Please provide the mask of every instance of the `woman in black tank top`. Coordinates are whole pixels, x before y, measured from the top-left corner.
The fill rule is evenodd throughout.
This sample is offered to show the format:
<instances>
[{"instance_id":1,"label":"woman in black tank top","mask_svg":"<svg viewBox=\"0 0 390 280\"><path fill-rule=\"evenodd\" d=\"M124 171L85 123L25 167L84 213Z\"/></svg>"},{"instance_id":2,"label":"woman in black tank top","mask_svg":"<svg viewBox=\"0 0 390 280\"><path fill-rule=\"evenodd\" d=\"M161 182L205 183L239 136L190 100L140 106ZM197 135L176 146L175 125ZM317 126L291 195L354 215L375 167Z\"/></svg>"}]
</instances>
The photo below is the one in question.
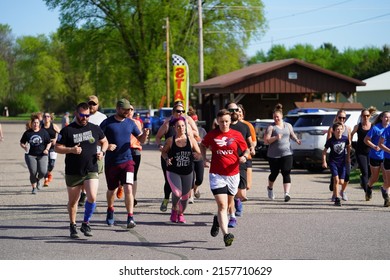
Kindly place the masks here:
<instances>
[{"instance_id":1,"label":"woman in black tank top","mask_svg":"<svg viewBox=\"0 0 390 280\"><path fill-rule=\"evenodd\" d=\"M42 127L43 128L47 131L50 137L51 141L51 146L49 150L48 159L48 171L45 176L44 183L44 187L48 187L50 182L52 181L52 173L51 173L54 168L57 155L58 154L54 152L54 148L57 138L58 134L60 131L59 127L53 122L53 116L49 113L47 112L43 114L43 118Z\"/></svg>"},{"instance_id":2,"label":"woman in black tank top","mask_svg":"<svg viewBox=\"0 0 390 280\"><path fill-rule=\"evenodd\" d=\"M371 174L369 164L369 153L370 147L364 143L364 139L368 132L371 128L371 124L370 120L371 114L367 109L361 110L361 122L355 126L351 134L351 139L356 132L357 134L357 143L355 148L355 152L358 165L361 172L360 179L360 184L362 188L366 191L366 187L368 182L368 178L369 178Z\"/></svg>"},{"instance_id":3,"label":"woman in black tank top","mask_svg":"<svg viewBox=\"0 0 390 280\"><path fill-rule=\"evenodd\" d=\"M197 158L201 158L200 149L194 137L187 136L186 129L186 121L182 116L173 121L175 129L175 135L167 139L161 153L162 157L166 162L167 167L166 176L172 191L172 201L171 222L187 223L183 214L187 206L191 191L194 179L193 164L194 159L193 152Z\"/></svg>"}]
</instances>

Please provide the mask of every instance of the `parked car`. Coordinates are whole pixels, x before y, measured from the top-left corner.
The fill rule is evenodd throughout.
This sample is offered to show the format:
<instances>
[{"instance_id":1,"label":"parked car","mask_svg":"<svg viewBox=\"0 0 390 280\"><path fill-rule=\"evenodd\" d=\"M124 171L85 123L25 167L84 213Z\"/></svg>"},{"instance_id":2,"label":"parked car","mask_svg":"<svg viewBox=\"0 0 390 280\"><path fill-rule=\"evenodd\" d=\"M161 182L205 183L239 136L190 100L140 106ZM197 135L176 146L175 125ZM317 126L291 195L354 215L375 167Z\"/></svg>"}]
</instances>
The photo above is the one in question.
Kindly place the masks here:
<instances>
[{"instance_id":1,"label":"parked car","mask_svg":"<svg viewBox=\"0 0 390 280\"><path fill-rule=\"evenodd\" d=\"M101 112L107 116L108 117L109 117L116 114L116 108L101 108L100 111Z\"/></svg>"},{"instance_id":2,"label":"parked car","mask_svg":"<svg viewBox=\"0 0 390 280\"><path fill-rule=\"evenodd\" d=\"M311 172L323 172L322 163L322 153L326 141L328 129L333 123L337 113L337 109L318 109L317 112L305 113L300 114L298 119L293 126L294 132L301 141L301 146L294 142L291 142L291 146L293 151L294 167L302 167ZM347 118L345 124L352 129L358 122L360 115L360 111L346 111L346 116ZM354 153L352 150L351 155L352 160L351 165L356 166L356 161L354 157ZM351 141L356 141L356 133Z\"/></svg>"},{"instance_id":3,"label":"parked car","mask_svg":"<svg viewBox=\"0 0 390 280\"><path fill-rule=\"evenodd\" d=\"M256 153L255 157L260 158L267 159L267 155L268 145L264 144L264 134L267 128L270 124L274 122L274 120L272 119L256 119L255 121L251 122L253 125L255 129L257 138L257 144L255 149Z\"/></svg>"},{"instance_id":4,"label":"parked car","mask_svg":"<svg viewBox=\"0 0 390 280\"><path fill-rule=\"evenodd\" d=\"M152 134L157 134L157 132L160 127L164 122L166 118L172 115L172 108L170 107L163 107L156 111L155 112L151 119L152 121Z\"/></svg>"}]
</instances>

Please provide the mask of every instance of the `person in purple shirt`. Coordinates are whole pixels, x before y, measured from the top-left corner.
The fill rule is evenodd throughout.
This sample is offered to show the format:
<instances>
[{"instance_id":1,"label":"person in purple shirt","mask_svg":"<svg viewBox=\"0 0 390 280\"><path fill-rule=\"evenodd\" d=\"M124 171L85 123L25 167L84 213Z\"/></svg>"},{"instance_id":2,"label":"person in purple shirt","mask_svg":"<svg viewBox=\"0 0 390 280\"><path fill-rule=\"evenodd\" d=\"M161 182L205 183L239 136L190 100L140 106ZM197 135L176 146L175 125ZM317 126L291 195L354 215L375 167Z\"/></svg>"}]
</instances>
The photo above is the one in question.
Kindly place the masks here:
<instances>
[{"instance_id":1,"label":"person in purple shirt","mask_svg":"<svg viewBox=\"0 0 390 280\"><path fill-rule=\"evenodd\" d=\"M334 199L335 206L341 206L341 201L338 195L338 189L339 185L343 185L346 174L346 163L350 163L350 142L347 136L343 135L344 127L341 122L335 122L332 127L333 130L332 137L327 140L324 147L322 154L322 168L327 168L328 167L326 159L327 152L330 148L329 159L329 167L332 175L333 181L333 195L332 200Z\"/></svg>"}]
</instances>

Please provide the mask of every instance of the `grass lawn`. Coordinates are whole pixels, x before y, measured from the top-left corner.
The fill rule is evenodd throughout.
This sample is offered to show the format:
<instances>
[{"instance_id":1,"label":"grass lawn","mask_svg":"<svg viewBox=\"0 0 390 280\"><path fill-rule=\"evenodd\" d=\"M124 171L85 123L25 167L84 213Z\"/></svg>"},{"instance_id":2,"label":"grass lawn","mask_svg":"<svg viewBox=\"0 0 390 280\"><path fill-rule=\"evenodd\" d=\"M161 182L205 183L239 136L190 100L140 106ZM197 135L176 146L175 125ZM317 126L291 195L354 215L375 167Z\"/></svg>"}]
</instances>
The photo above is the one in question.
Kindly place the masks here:
<instances>
[{"instance_id":1,"label":"grass lawn","mask_svg":"<svg viewBox=\"0 0 390 280\"><path fill-rule=\"evenodd\" d=\"M356 184L360 185L360 171L357 167L356 169L352 170L350 174L350 179L349 183L352 184ZM381 172L379 178L378 182L374 183L373 188L376 189L380 189L380 188L383 184L383 178Z\"/></svg>"}]
</instances>

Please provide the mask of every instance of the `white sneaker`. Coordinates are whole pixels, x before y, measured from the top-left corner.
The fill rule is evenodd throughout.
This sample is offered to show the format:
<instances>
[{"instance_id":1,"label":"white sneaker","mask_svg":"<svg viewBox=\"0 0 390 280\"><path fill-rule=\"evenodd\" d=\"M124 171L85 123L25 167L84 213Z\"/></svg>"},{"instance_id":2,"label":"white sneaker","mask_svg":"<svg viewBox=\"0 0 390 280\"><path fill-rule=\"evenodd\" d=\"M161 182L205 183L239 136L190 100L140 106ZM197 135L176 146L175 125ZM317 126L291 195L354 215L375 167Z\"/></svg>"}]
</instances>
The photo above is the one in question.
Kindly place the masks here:
<instances>
[{"instance_id":1,"label":"white sneaker","mask_svg":"<svg viewBox=\"0 0 390 280\"><path fill-rule=\"evenodd\" d=\"M194 204L194 198L192 195L188 200L189 205L190 204Z\"/></svg>"},{"instance_id":2,"label":"white sneaker","mask_svg":"<svg viewBox=\"0 0 390 280\"><path fill-rule=\"evenodd\" d=\"M340 195L342 199L342 200L347 201L348 201L348 198L346 192L340 191Z\"/></svg>"},{"instance_id":3,"label":"white sneaker","mask_svg":"<svg viewBox=\"0 0 390 280\"><path fill-rule=\"evenodd\" d=\"M273 192L273 189L271 189L268 187L267 186L268 197L269 199L274 200L275 198L275 196Z\"/></svg>"}]
</instances>

